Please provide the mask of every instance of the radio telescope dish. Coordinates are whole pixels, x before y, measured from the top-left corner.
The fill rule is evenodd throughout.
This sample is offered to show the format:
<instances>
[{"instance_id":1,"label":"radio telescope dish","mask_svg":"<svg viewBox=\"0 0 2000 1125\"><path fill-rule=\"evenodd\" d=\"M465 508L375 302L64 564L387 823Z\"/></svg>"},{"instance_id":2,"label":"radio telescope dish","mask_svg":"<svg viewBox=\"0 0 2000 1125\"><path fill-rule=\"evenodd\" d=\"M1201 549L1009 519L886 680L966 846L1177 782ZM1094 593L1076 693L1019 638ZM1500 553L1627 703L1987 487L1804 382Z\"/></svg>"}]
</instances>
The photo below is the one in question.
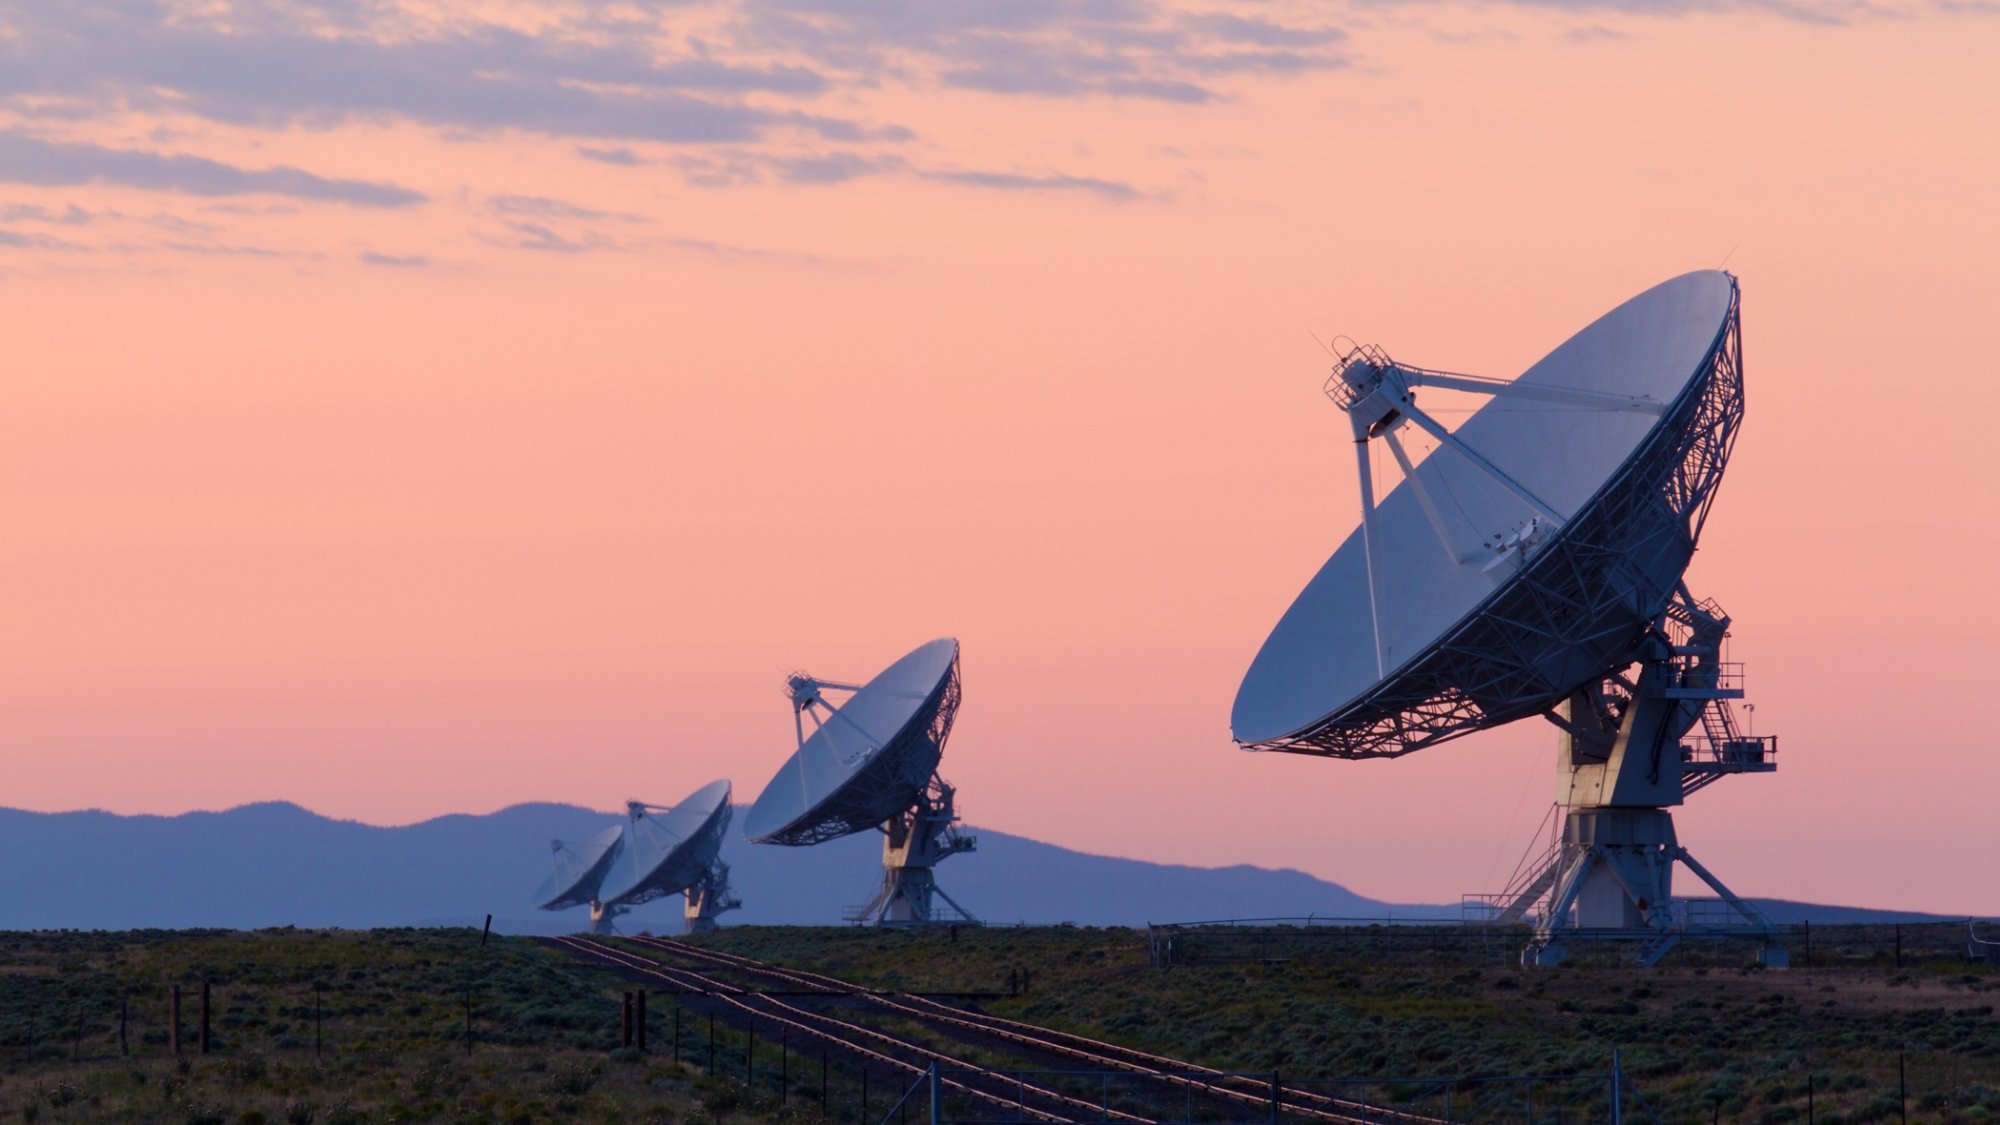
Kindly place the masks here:
<instances>
[{"instance_id":1,"label":"radio telescope dish","mask_svg":"<svg viewBox=\"0 0 2000 1125\"><path fill-rule=\"evenodd\" d=\"M1241 684L1232 715L1232 734L1246 747L1349 757L1396 755L1547 709L1579 684L1616 665L1670 598L1689 560L1740 414L1740 384L1729 367L1737 317L1737 286L1728 274L1710 271L1683 275L1635 297L1575 335L1511 384L1398 366L1378 351L1358 350L1343 359L1327 388L1356 427L1365 517L1280 619ZM1380 438L1400 465L1410 459L1397 433L1409 421L1442 444L1375 507L1369 453ZM1415 389L1427 386L1489 394L1494 398L1451 433L1414 406Z\"/></svg>"},{"instance_id":2,"label":"radio telescope dish","mask_svg":"<svg viewBox=\"0 0 2000 1125\"><path fill-rule=\"evenodd\" d=\"M714 916L741 904L728 894L728 867L719 860L720 849L732 816L730 781L719 780L702 787L673 807L628 801L628 821L624 829L630 860L604 901L618 908L628 908L675 894L685 894L688 933L715 929Z\"/></svg>"},{"instance_id":3,"label":"radio telescope dish","mask_svg":"<svg viewBox=\"0 0 2000 1125\"><path fill-rule=\"evenodd\" d=\"M1338 548L1278 622L1242 681L1231 716L1232 735L1246 749L1349 758L1396 756L1531 715L1546 715L1562 729L1558 793L1569 810L1563 843L1494 909L1513 922L1539 904L1536 964L1562 959L1564 934L1643 930L1656 936L1640 958L1653 963L1688 931L1673 926L1668 880L1675 860L1688 866L1730 904L1749 930L1769 936L1771 925L1697 865L1675 839L1667 808L1721 774L1772 770L1775 740L1741 736L1728 701L1742 696L1740 673L1719 658L1730 619L1712 602L1697 602L1682 583L1743 415L1739 285L1731 274L1701 270L1661 283L1603 315L1511 382L1412 367L1373 347L1353 347L1339 357L1325 389L1352 424L1361 496L1361 526ZM1420 387L1489 395L1492 399L1452 431L1415 404ZM1371 459L1379 439L1403 478L1377 505ZM1399 436L1411 425L1439 447L1417 465Z\"/></svg>"},{"instance_id":4,"label":"radio telescope dish","mask_svg":"<svg viewBox=\"0 0 2000 1125\"><path fill-rule=\"evenodd\" d=\"M602 884L620 856L623 846L623 826L613 826L597 834L580 847L557 839L551 842L556 869L536 893L535 900L541 910L560 910L597 902Z\"/></svg>"},{"instance_id":5,"label":"radio telescope dish","mask_svg":"<svg viewBox=\"0 0 2000 1125\"><path fill-rule=\"evenodd\" d=\"M788 677L787 692L793 704L797 749L767 785L746 816L745 833L752 842L805 847L871 829L884 831L884 883L873 899L851 918L900 925L971 919L936 886L930 867L948 855L975 849L975 840L956 831L955 790L936 775L960 700L959 645L954 638L940 638L913 650L863 685L820 680L801 672ZM828 692L849 693L837 708L826 698ZM940 897L956 914L951 916L933 902ZM808 735L803 726L809 716L815 729Z\"/></svg>"}]
</instances>

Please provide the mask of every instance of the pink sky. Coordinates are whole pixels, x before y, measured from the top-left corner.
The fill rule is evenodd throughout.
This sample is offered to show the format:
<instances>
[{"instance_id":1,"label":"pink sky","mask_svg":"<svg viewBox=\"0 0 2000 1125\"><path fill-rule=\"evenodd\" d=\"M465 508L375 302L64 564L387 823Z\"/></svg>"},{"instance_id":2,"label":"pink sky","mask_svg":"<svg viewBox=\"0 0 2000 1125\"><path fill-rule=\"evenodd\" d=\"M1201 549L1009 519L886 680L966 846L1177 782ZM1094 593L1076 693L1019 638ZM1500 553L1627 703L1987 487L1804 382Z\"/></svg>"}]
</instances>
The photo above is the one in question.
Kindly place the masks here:
<instances>
[{"instance_id":1,"label":"pink sky","mask_svg":"<svg viewBox=\"0 0 2000 1125\"><path fill-rule=\"evenodd\" d=\"M2000 768L1983 703L1994 630L1993 312L2000 247L2000 12L1978 5L1369 2L1314 4L466 3L134 4L108 10L0 3L0 327L11 345L0 424L1 805L168 813L276 798L380 824L530 801L671 800L720 775L750 800L791 748L786 672L857 678L940 633L963 640L966 702L944 766L974 824L1101 852L1188 863L1294 866L1381 898L1432 902L1499 888L1553 795L1551 729L1528 722L1390 763L1238 753L1226 725L1237 682L1270 625L1357 518L1345 419L1319 393L1327 361L1307 333L1354 335L1423 365L1510 376L1610 306L1669 275L1724 263L1743 280L1749 419L1689 581L1732 612L1761 732L1782 735L1780 774L1715 785L1679 813L1682 841L1743 893L1952 912L2000 911L1990 859Z\"/></svg>"}]
</instances>

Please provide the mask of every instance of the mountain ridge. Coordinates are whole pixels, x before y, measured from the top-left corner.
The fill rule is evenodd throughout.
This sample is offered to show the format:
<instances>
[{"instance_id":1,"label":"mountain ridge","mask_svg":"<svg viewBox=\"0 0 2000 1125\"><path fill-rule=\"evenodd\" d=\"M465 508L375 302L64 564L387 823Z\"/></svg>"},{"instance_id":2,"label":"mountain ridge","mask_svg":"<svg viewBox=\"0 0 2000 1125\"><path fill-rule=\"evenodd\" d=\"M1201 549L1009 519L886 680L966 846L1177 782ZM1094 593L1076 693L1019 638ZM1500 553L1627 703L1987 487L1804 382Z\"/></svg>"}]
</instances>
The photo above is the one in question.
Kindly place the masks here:
<instances>
[{"instance_id":1,"label":"mountain ridge","mask_svg":"<svg viewBox=\"0 0 2000 1125\"><path fill-rule=\"evenodd\" d=\"M481 924L489 911L502 932L563 934L588 925L583 910L553 913L535 911L529 897L550 871L549 840L580 840L618 820L618 815L560 803L526 802L484 814L449 813L407 825L381 826L323 816L290 801L261 801L217 811L126 815L95 809L52 813L0 808L0 930ZM1086 853L987 828L971 828L980 850L939 866L939 884L975 915L992 922L1142 925L1151 922L1305 916L1418 920L1458 916L1456 905L1397 904L1371 899L1295 869L1177 865ZM722 850L744 909L723 916L723 924L839 924L845 911L869 897L880 878L880 837L868 832L811 848L755 847L732 831ZM1756 900L1779 922L1934 920L1947 916ZM678 932L681 906L677 896L643 907L620 920L621 929Z\"/></svg>"}]
</instances>

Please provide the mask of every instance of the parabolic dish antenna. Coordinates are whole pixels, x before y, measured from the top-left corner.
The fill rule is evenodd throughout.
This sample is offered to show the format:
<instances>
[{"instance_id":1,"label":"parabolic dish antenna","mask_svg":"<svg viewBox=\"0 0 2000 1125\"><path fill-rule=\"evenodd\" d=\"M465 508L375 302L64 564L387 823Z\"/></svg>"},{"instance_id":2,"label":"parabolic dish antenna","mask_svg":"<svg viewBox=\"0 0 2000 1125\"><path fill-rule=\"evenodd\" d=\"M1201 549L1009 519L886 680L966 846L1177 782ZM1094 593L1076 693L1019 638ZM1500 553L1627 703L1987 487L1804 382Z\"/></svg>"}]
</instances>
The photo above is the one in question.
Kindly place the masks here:
<instances>
[{"instance_id":1,"label":"parabolic dish antenna","mask_svg":"<svg viewBox=\"0 0 2000 1125\"><path fill-rule=\"evenodd\" d=\"M628 823L607 828L581 847L554 840L556 870L535 896L540 910L558 910L589 904L593 933L612 934L614 919L634 906L676 893L686 896L687 933L715 930L715 916L741 905L729 892L727 867L718 856L731 818L730 782L716 780L670 808L628 801Z\"/></svg>"},{"instance_id":2,"label":"parabolic dish antenna","mask_svg":"<svg viewBox=\"0 0 2000 1125\"><path fill-rule=\"evenodd\" d=\"M1724 773L1769 771L1776 740L1739 734L1728 700L1741 697L1740 668L1720 659L1729 620L1712 602L1696 602L1682 581L1743 417L1738 283L1730 274L1702 270L1657 285L1596 320L1512 382L1413 367L1369 346L1340 354L1325 391L1349 417L1357 458L1362 520L1280 619L1245 676L1232 710L1232 734L1244 748L1351 758L1395 756L1527 716L1546 715L1560 728L1559 803L1569 808L1562 842L1493 906L1504 922L1537 913L1536 963L1561 960L1565 933L1652 933L1640 959L1654 962L1689 931L1673 914L1668 881L1677 860L1710 884L1752 931L1769 935L1770 924L1721 886L1677 844L1666 808ZM1415 404L1420 387L1492 397L1453 431ZM1379 439L1403 478L1377 505L1372 456ZM1399 435L1412 425L1439 446L1418 465Z\"/></svg>"},{"instance_id":3,"label":"parabolic dish antenna","mask_svg":"<svg viewBox=\"0 0 2000 1125\"><path fill-rule=\"evenodd\" d=\"M718 858L732 815L730 781L720 779L701 788L671 808L630 801L625 829L628 856L604 901L625 909L674 894L685 894L688 933L715 929L714 916L740 905L728 892L728 867Z\"/></svg>"},{"instance_id":4,"label":"parabolic dish antenna","mask_svg":"<svg viewBox=\"0 0 2000 1125\"><path fill-rule=\"evenodd\" d=\"M536 893L535 900L541 910L560 910L597 902L602 885L621 853L623 845L623 826L613 826L597 834L579 847L558 839L550 842L554 854L555 870Z\"/></svg>"},{"instance_id":5,"label":"parabolic dish antenna","mask_svg":"<svg viewBox=\"0 0 2000 1125\"><path fill-rule=\"evenodd\" d=\"M767 785L745 818L745 836L757 843L804 847L875 828L885 832L883 884L870 903L851 914L849 919L908 925L971 919L936 886L931 866L952 853L974 850L974 839L957 832L953 790L936 773L960 701L959 646L954 638L940 638L913 650L863 685L820 680L801 672L788 677L787 692L793 704L797 749ZM828 692L848 693L838 707L826 698Z\"/></svg>"}]
</instances>

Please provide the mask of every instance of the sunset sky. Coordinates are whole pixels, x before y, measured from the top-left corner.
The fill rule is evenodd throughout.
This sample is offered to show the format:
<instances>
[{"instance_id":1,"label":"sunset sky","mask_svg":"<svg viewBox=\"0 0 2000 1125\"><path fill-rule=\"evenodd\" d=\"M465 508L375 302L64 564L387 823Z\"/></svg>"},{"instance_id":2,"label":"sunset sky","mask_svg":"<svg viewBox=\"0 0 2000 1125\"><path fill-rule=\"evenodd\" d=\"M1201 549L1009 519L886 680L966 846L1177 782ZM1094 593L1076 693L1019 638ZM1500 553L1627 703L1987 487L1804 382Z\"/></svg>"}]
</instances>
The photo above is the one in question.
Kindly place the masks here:
<instances>
[{"instance_id":1,"label":"sunset sky","mask_svg":"<svg viewBox=\"0 0 2000 1125\"><path fill-rule=\"evenodd\" d=\"M1530 721L1389 763L1243 754L1228 739L1230 699L1268 628L1358 518L1346 419L1320 393L1328 358L1311 336L1351 335L1419 365L1510 377L1610 306L1676 273L1724 265L1742 280L1748 419L1689 582L1731 612L1760 732L1781 735L1779 774L1723 781L1677 814L1682 842L1743 894L1991 915L2000 752L1992 723L2000 268L2000 3L1863 3L1006 0L265 0L0 0L0 687L0 806L172 813L275 798L382 825L533 801L670 801L719 776L750 801L792 748L786 673L859 679L934 635L961 638L966 701L943 767L971 823L1087 850L1173 862L1297 867L1382 899L1441 902L1503 883L1553 796L1553 727Z\"/></svg>"}]
</instances>

